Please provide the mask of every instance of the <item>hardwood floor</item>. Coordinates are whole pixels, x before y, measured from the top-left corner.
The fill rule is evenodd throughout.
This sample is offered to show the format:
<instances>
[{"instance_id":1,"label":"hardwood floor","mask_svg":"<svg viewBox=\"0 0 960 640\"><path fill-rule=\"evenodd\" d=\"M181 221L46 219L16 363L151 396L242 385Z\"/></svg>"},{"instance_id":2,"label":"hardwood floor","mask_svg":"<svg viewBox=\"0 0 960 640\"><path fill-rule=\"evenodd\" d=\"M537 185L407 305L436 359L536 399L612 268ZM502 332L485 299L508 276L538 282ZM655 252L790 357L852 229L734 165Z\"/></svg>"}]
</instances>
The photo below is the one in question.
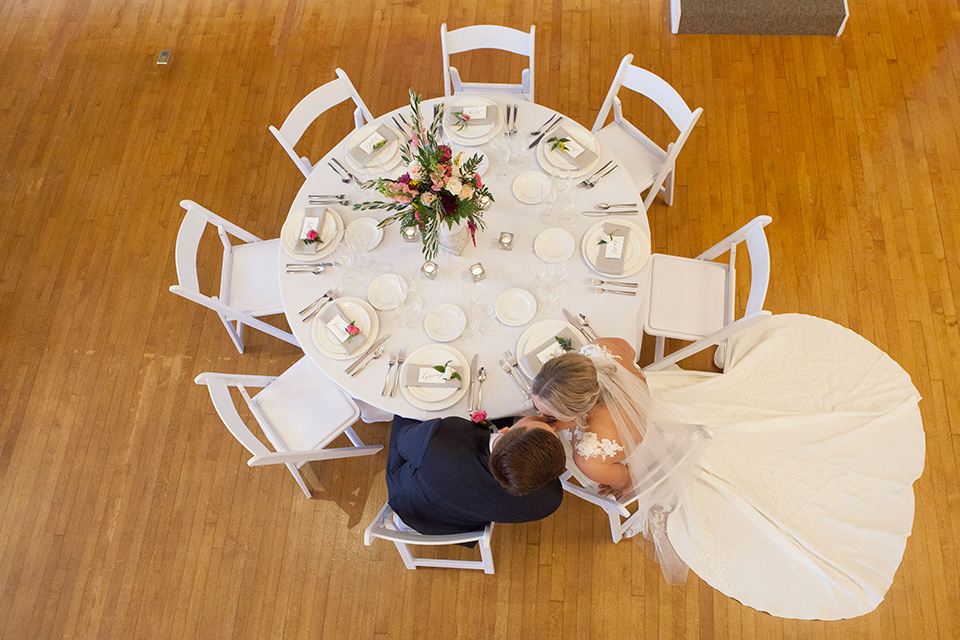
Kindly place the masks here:
<instances>
[{"instance_id":1,"label":"hardwood floor","mask_svg":"<svg viewBox=\"0 0 960 640\"><path fill-rule=\"evenodd\" d=\"M733 638L955 638L960 636L960 414L960 337L957 326L960 279L959 15L956 5L930 0L855 2L843 37L670 36L668 2L510 1L186 2L80 0L0 1L0 498L0 637L7 638ZM820 315L855 330L887 352L909 372L922 395L928 463L916 487L916 523L894 584L877 610L858 619L830 623L781 620L745 607L691 576L684 587L668 587L637 544L612 544L601 511L572 498L540 524L498 526L493 537L497 575L437 570L406 571L391 544L363 547L361 532L386 498L382 455L314 465L316 498L306 501L284 468L248 468L244 451L221 425L195 375L203 371L277 374L297 359L297 349L255 331L247 332L247 352L239 357L214 314L169 293L181 199L191 198L263 237L274 237L302 178L270 134L302 96L345 69L375 115L401 104L410 85L426 96L441 95L439 27L444 20L452 27L487 22L537 28L537 100L590 126L623 54L668 80L703 116L680 157L674 206L655 203L650 213L655 251L693 255L760 213L774 217L768 230L775 269L767 309ZM520 74L505 58L466 55L456 63L463 75L505 81ZM306 144L322 152L348 131L350 116L344 109L319 122ZM628 112L658 134L666 129L647 106L627 103ZM386 424L358 427L367 443L387 443ZM163 48L174 50L169 66L154 64ZM218 268L212 244L204 273Z\"/></svg>"}]
</instances>

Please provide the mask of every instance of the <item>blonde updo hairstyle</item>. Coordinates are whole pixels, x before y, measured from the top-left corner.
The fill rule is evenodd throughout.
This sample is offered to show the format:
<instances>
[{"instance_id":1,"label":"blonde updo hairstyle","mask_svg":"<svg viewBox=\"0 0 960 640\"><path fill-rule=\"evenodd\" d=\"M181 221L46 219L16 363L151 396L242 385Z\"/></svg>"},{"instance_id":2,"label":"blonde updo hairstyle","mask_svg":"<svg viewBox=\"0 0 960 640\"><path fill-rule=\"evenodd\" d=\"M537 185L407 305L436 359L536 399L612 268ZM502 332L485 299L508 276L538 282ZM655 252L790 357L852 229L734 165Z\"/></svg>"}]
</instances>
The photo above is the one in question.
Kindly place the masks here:
<instances>
[{"instance_id":1,"label":"blonde updo hairstyle","mask_svg":"<svg viewBox=\"0 0 960 640\"><path fill-rule=\"evenodd\" d=\"M531 392L537 396L541 404L553 413L557 419L564 421L573 421L582 428L587 428L587 414L600 402L601 392L597 375L597 366L591 358L579 353L569 352L547 361L533 381ZM600 365L614 369L615 365Z\"/></svg>"}]
</instances>

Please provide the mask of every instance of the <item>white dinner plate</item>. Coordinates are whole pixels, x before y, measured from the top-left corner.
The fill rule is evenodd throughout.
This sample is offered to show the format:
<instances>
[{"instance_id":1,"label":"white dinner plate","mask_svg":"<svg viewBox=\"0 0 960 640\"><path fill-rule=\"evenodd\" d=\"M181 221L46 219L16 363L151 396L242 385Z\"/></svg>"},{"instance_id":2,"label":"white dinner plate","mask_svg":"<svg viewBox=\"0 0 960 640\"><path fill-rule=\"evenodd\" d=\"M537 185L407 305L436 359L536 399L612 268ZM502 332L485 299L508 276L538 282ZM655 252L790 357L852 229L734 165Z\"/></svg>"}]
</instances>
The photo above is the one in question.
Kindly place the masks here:
<instances>
[{"instance_id":1,"label":"white dinner plate","mask_svg":"<svg viewBox=\"0 0 960 640\"><path fill-rule=\"evenodd\" d=\"M587 265L599 274L612 278L618 278L630 276L641 270L649 258L651 250L650 239L640 227L629 221L617 218L598 222L585 232L581 242L581 252ZM622 275L603 271L597 268L596 264L600 248L598 242L602 234L605 222L610 222L624 225L631 230L623 251L623 259L624 267Z\"/></svg>"},{"instance_id":2,"label":"white dinner plate","mask_svg":"<svg viewBox=\"0 0 960 640\"><path fill-rule=\"evenodd\" d=\"M373 122L355 131L349 138L343 155L350 168L356 171L371 175L389 171L398 165L401 161L400 144L403 135L393 127L381 122ZM386 126L394 135L394 138L370 156L364 164L360 165L346 150L356 147L382 125Z\"/></svg>"},{"instance_id":3,"label":"white dinner plate","mask_svg":"<svg viewBox=\"0 0 960 640\"><path fill-rule=\"evenodd\" d=\"M343 222L336 210L331 207L326 207L328 214L320 234L323 245L317 253L311 255L296 253L294 249L298 240L304 217L308 209L312 209L318 212L324 208L323 206L310 206L291 213L287 218L282 227L280 237L282 247L286 253L296 260L307 263L320 261L330 253L338 245L344 234L344 227Z\"/></svg>"},{"instance_id":4,"label":"white dinner plate","mask_svg":"<svg viewBox=\"0 0 960 640\"><path fill-rule=\"evenodd\" d=\"M456 305L449 303L444 303L434 307L427 312L424 321L425 330L429 337L439 342L448 342L457 338L462 334L466 324L466 317L463 311Z\"/></svg>"},{"instance_id":5,"label":"white dinner plate","mask_svg":"<svg viewBox=\"0 0 960 640\"><path fill-rule=\"evenodd\" d=\"M373 279L367 289L367 299L377 310L386 311L397 309L405 301L408 290L408 285L404 278L395 274L383 274Z\"/></svg>"},{"instance_id":6,"label":"white dinner plate","mask_svg":"<svg viewBox=\"0 0 960 640\"><path fill-rule=\"evenodd\" d=\"M503 116L501 108L492 100L478 96L472 96L462 99L446 108L448 112L466 106L492 105L496 107L496 121L491 124L466 127L463 132L459 132L448 122L450 117L449 113L445 113L442 122L442 127L444 132L450 140L463 146L478 146L487 142L499 133L503 126Z\"/></svg>"},{"instance_id":7,"label":"white dinner plate","mask_svg":"<svg viewBox=\"0 0 960 640\"><path fill-rule=\"evenodd\" d=\"M327 328L319 319L320 314L314 315L312 332L314 343L323 354L333 359L344 360L357 356L377 337L379 330L379 319L375 310L367 301L357 298L342 297L336 300L344 316L353 321L360 329L362 334L365 338L362 344L349 355L342 345L332 336Z\"/></svg>"},{"instance_id":8,"label":"white dinner plate","mask_svg":"<svg viewBox=\"0 0 960 640\"><path fill-rule=\"evenodd\" d=\"M495 300L495 308L497 317L505 324L511 326L520 326L527 323L534 317L537 307L536 299L529 291L519 288L511 288L501 293Z\"/></svg>"},{"instance_id":9,"label":"white dinner plate","mask_svg":"<svg viewBox=\"0 0 960 640\"><path fill-rule=\"evenodd\" d=\"M576 248L576 242L574 238L568 231L558 228L548 228L538 234L534 242L534 247L536 255L546 262L563 262L572 256Z\"/></svg>"},{"instance_id":10,"label":"white dinner plate","mask_svg":"<svg viewBox=\"0 0 960 640\"><path fill-rule=\"evenodd\" d=\"M568 327L573 335L572 344L577 351L584 343L578 330L566 321L558 319L548 319L533 324L522 333L517 343L516 352L520 368L532 380L538 372L531 371L524 361L526 355L549 338L558 334Z\"/></svg>"},{"instance_id":11,"label":"white dinner plate","mask_svg":"<svg viewBox=\"0 0 960 640\"><path fill-rule=\"evenodd\" d=\"M362 217L354 220L349 224L346 230L346 234L348 239L356 238L359 242L358 246L361 251L369 251L378 246L382 239L384 234L383 229L377 227L378 221L373 218L367 217Z\"/></svg>"},{"instance_id":12,"label":"white dinner plate","mask_svg":"<svg viewBox=\"0 0 960 640\"><path fill-rule=\"evenodd\" d=\"M513 183L513 192L517 199L526 204L537 204L543 202L546 197L549 193L551 184L549 177L538 171L528 171L517 176Z\"/></svg>"},{"instance_id":13,"label":"white dinner plate","mask_svg":"<svg viewBox=\"0 0 960 640\"><path fill-rule=\"evenodd\" d=\"M585 148L594 151L596 158L582 169L570 168L575 166L564 161L559 151L552 150L546 140L552 136L546 134L537 148L537 154L538 162L544 170L553 175L568 175L572 179L577 179L587 176L596 168L600 161L601 149L600 143L592 133L568 120L563 123L567 131Z\"/></svg>"},{"instance_id":14,"label":"white dinner plate","mask_svg":"<svg viewBox=\"0 0 960 640\"><path fill-rule=\"evenodd\" d=\"M435 411L447 408L455 404L464 397L470 382L470 374L469 367L466 357L456 349L448 345L432 344L415 349L408 357L399 373L401 382L400 387L405 398L412 404L420 409ZM423 366L437 366L445 364L448 360L452 360L451 365L460 367L462 380L460 388L450 387L408 387L402 383L407 367L415 364Z\"/></svg>"}]
</instances>

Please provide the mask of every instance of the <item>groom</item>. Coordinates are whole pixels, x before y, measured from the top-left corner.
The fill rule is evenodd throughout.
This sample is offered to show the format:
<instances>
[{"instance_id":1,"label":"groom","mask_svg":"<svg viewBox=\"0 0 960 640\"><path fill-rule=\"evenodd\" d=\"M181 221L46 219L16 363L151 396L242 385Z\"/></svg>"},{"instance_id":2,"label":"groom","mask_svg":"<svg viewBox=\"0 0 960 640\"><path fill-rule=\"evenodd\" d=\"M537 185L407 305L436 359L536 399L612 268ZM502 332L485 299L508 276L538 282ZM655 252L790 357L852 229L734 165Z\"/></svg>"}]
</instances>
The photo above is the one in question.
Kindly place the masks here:
<instances>
[{"instance_id":1,"label":"groom","mask_svg":"<svg viewBox=\"0 0 960 640\"><path fill-rule=\"evenodd\" d=\"M404 523L419 532L428 535L458 533L482 529L489 522L528 522L545 518L559 508L562 498L562 489L558 478L565 470L566 456L562 445L554 432L533 417L521 419L513 427L494 434L485 426L460 417L437 418L422 422L396 415L392 427L386 473L389 504Z\"/></svg>"}]
</instances>

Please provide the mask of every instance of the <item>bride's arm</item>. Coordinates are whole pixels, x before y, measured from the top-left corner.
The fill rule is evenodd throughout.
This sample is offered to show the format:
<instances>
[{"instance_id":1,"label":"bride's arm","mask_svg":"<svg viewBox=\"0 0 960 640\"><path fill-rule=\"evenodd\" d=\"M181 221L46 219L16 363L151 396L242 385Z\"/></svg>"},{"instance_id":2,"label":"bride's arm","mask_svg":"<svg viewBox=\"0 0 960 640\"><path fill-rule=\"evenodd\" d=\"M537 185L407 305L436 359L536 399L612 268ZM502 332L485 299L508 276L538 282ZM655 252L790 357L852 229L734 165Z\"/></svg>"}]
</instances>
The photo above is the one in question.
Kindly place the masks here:
<instances>
[{"instance_id":1,"label":"bride's arm","mask_svg":"<svg viewBox=\"0 0 960 640\"><path fill-rule=\"evenodd\" d=\"M623 464L608 459L603 461L596 457L586 458L576 454L575 459L576 465L587 477L601 485L601 494L612 493L617 497L631 485L631 478L628 469ZM605 490L604 486L609 487L609 490Z\"/></svg>"}]
</instances>

